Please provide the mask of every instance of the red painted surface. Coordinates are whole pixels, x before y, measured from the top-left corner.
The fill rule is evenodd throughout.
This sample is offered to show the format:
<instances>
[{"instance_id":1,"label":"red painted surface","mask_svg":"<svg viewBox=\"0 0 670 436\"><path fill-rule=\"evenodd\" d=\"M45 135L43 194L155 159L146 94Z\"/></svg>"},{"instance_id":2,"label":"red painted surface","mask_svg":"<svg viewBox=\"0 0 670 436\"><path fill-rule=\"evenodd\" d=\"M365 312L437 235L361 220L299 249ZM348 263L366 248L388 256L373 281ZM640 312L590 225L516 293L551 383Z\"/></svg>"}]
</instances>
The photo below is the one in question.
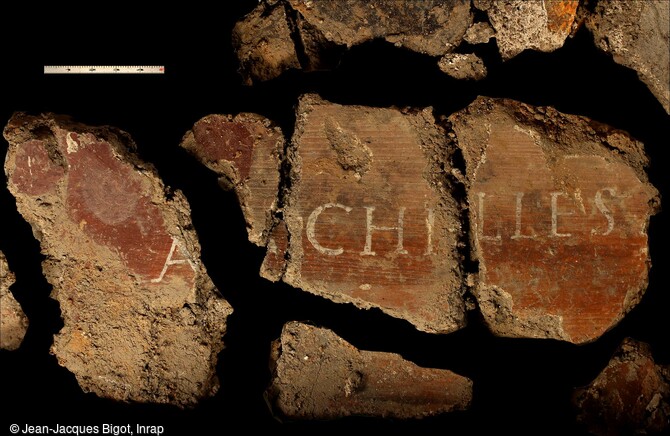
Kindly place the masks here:
<instances>
[{"instance_id":1,"label":"red painted surface","mask_svg":"<svg viewBox=\"0 0 670 436\"><path fill-rule=\"evenodd\" d=\"M67 156L70 166L67 204L72 219L97 242L108 246L117 251L130 269L146 278L155 278L159 276L172 244L172 238L166 231L164 222L159 210L143 191L141 176L128 165L123 163L113 156L109 144L100 142L90 144Z\"/></svg>"},{"instance_id":2,"label":"red painted surface","mask_svg":"<svg viewBox=\"0 0 670 436\"><path fill-rule=\"evenodd\" d=\"M15 167L10 180L18 190L31 196L38 196L48 192L61 194L69 216L78 229L86 234L96 243L109 247L130 270L148 282L159 278L167 261L173 242L158 205L154 204L150 196L152 182L150 178L137 172L132 165L115 156L109 143L95 138L92 134L71 132L54 128L53 135L41 140L29 140L20 145L16 152ZM195 274L188 262L170 264L160 282L171 280L174 276L181 276L188 284L193 282ZM185 259L188 254L178 247L174 251L171 260ZM55 188L60 184L63 190L56 192Z\"/></svg>"},{"instance_id":3,"label":"red painted surface","mask_svg":"<svg viewBox=\"0 0 670 436\"><path fill-rule=\"evenodd\" d=\"M50 158L46 147L47 143L41 140L34 139L25 142L17 152L15 160L15 167L11 177L10 182L15 185L17 189L30 195L40 195L48 192L52 192L56 189L58 182L63 176L65 171L63 167L59 165Z\"/></svg>"},{"instance_id":4,"label":"red painted surface","mask_svg":"<svg viewBox=\"0 0 670 436\"><path fill-rule=\"evenodd\" d=\"M477 169L470 193L473 221L480 250L479 257L482 284L496 286L512 296L515 314L523 316L544 313L561 316L565 332L576 342L596 338L610 327L621 315L628 292L639 290L646 282L648 263L646 226L649 210L650 191L625 164L595 156L561 156L550 159L531 137L506 125L494 125L484 160ZM523 193L519 208L518 194Z\"/></svg>"},{"instance_id":5,"label":"red painted surface","mask_svg":"<svg viewBox=\"0 0 670 436\"><path fill-rule=\"evenodd\" d=\"M416 127L398 110L350 107L322 104L309 108L297 142L301 165L300 181L293 186L291 209L301 217L302 229L292 228L291 233L301 231L302 255L300 270L302 283L329 293L344 295L400 313L408 313L439 330L448 329L443 322L450 310L448 296L460 289L459 265L454 259L456 233L446 233L444 226L451 225L457 233L458 225L434 222L431 241L427 222L431 208L437 217L441 197L427 180L430 160L422 146ZM369 168L359 169L360 177L350 168L337 163L340 157L334 147L341 145L346 147L352 144L362 144L369 149L371 158ZM333 144L329 138L327 126L329 122L346 130L349 140L344 144ZM399 226L402 228L402 246L399 246ZM399 222L401 211L403 215L401 226Z\"/></svg>"},{"instance_id":6,"label":"red painted surface","mask_svg":"<svg viewBox=\"0 0 670 436\"><path fill-rule=\"evenodd\" d=\"M245 180L249 175L253 154L254 141L247 127L241 122L229 121L227 117L219 115L211 115L197 122L193 128L193 133L199 148L200 157L211 161L226 160L234 163L239 173L240 179Z\"/></svg>"}]
</instances>

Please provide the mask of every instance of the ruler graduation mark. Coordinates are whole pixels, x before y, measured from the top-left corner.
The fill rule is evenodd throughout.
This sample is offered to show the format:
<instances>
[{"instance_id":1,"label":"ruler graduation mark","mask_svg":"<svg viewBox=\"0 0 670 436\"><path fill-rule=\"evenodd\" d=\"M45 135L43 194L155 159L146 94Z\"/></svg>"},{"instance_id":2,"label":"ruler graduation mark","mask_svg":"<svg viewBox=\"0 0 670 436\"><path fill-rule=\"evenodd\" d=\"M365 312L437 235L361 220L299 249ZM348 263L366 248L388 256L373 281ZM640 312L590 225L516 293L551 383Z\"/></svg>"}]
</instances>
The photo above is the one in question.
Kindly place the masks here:
<instances>
[{"instance_id":1,"label":"ruler graduation mark","mask_svg":"<svg viewBox=\"0 0 670 436\"><path fill-rule=\"evenodd\" d=\"M44 65L44 74L164 74L165 70L165 66L138 66L134 65L130 66L88 65L74 65L64 66Z\"/></svg>"}]
</instances>

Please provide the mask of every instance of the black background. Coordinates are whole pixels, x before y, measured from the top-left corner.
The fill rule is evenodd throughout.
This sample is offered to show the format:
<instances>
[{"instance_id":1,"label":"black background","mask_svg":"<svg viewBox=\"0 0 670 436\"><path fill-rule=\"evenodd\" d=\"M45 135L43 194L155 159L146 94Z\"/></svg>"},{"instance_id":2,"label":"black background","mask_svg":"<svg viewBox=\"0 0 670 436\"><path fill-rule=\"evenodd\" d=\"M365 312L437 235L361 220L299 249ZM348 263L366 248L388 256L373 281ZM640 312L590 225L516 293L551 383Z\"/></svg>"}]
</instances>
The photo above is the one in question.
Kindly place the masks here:
<instances>
[{"instance_id":1,"label":"black background","mask_svg":"<svg viewBox=\"0 0 670 436\"><path fill-rule=\"evenodd\" d=\"M242 83L230 42L231 25L256 5L252 1L220 2L216 9L190 4L171 11L165 4L144 10L66 10L61 4L38 10L9 13L3 19L2 90L0 121L3 126L14 111L64 113L84 123L114 125L130 133L138 144L140 156L155 165L167 185L183 191L191 204L193 220L202 246L202 258L213 280L234 308L217 370L223 385L217 395L191 410L143 404L120 404L81 392L72 373L59 366L49 351L53 336L62 326L58 304L49 298L51 287L42 276L40 249L0 176L0 246L17 278L12 290L30 319L30 328L21 348L14 352L0 351L0 391L4 405L0 413L0 435L8 431L9 424L162 424L168 434L231 434L256 429L299 434L327 430L376 429L394 433L491 434L506 431L516 434L581 434L570 400L573 387L587 384L601 371L622 339L629 336L652 344L657 362L670 363L668 273L670 266L664 242L668 240L668 213L660 213L650 221L650 246L653 263L648 291L639 305L617 326L593 344L577 346L556 341L494 338L482 324L476 311L471 314L468 327L451 335L432 335L419 332L406 322L394 319L377 310L361 311L350 305L340 305L281 284L271 284L257 276L264 252L247 241L243 219L234 195L218 189L215 176L177 147L184 133L201 117L211 113L257 112L276 121L290 138L295 118L293 110L300 94L312 91L333 102L377 106L433 106L437 114L447 115L464 107L478 95L506 97L537 105L549 105L567 113L584 115L627 131L644 143L651 160L650 179L664 196L670 187L664 152L670 137L669 116L633 71L615 64L609 56L598 51L585 28L555 53L525 52L504 64L491 44L476 50L487 62L489 77L479 83L453 80L437 70L436 60L377 42L352 49L334 71L313 73L290 72L273 81L246 88ZM269 381L268 359L270 342L277 338L284 322L305 319L329 328L361 349L396 352L420 365L450 369L474 379L474 401L470 411L416 421L349 418L331 422L281 423L274 419L262 396ZM43 65L101 65L166 65L165 76L44 76ZM0 157L8 145L0 141Z\"/></svg>"}]
</instances>

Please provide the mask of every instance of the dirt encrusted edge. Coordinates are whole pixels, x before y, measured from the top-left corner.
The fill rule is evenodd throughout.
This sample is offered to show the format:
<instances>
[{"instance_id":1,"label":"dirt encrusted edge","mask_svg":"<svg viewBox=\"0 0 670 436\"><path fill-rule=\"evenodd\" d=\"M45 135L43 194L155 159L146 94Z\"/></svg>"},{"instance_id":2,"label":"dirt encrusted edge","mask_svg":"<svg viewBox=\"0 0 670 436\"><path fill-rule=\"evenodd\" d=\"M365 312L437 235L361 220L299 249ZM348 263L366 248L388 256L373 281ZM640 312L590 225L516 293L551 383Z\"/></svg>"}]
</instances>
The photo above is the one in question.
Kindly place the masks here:
<instances>
[{"instance_id":1,"label":"dirt encrusted edge","mask_svg":"<svg viewBox=\"0 0 670 436\"><path fill-rule=\"evenodd\" d=\"M136 155L137 147L128 133L114 127L106 126L93 127L76 122L69 117L50 113L34 116L19 112L12 117L4 130L4 135L10 145L4 168L10 181L15 168L16 153L24 142L36 139L44 143L52 163L63 169L63 174L51 191L38 195L24 194L10 182L9 189L16 198L18 210L31 227L45 257L42 266L45 277L53 287L51 298L59 302L64 326L55 336L52 350L61 365L72 371L84 391L120 401L168 403L181 407L194 407L200 399L213 395L219 388L216 367L218 355L224 347L223 339L226 329L226 319L232 312L232 308L221 295L209 277L200 259L200 244L190 218L190 208L184 194L165 187L152 164L143 161ZM66 159L58 149L56 135L63 130L92 135L97 141L109 144L114 158L127 164L147 181L143 186L151 204L158 206L169 235L179 239L193 256L194 280L189 296L181 307L169 307L161 311L142 302L147 298L146 284L135 274L117 278L129 287L118 297L124 300L136 298L137 306L126 308L126 325L141 330L146 319L152 319L149 336L144 335L146 349L139 355L132 356L129 369L134 375L127 381L138 385L127 385L114 379L124 378L118 363L103 357L85 359L84 351L74 351L72 339L79 336L86 343L90 320L113 316L110 305L95 303L109 272L118 269L119 255L103 245L97 245L96 259L89 261L67 248L68 240L60 240L54 233L62 224L54 221L54 217L67 212L67 176L69 169ZM171 372L168 360L176 357L165 353L166 335L177 334L177 327L188 329L183 335L194 335L199 338L193 346L208 348L199 350L198 362L182 362L185 366L201 365L197 373L179 382ZM77 297L78 308L88 300L87 314L77 312L71 299L75 289L62 289L64 281L78 284L87 294ZM111 331L99 340L111 339L110 343L91 344L93 354L119 352ZM89 275L84 276L82 266L86 266ZM106 295L106 299L114 299L114 295ZM80 321L82 315L88 321Z\"/></svg>"},{"instance_id":2,"label":"dirt encrusted edge","mask_svg":"<svg viewBox=\"0 0 670 436\"><path fill-rule=\"evenodd\" d=\"M440 198L439 210L435 211L435 233L454 240L454 246L450 252L455 283L445 279L445 291L448 295L446 305L450 309L436 323L428 322L421 316L349 296L316 284L307 283L302 279L301 270L303 254L301 233L295 234L290 229L303 229L303 218L294 212L294 199L299 198L302 176L302 161L298 144L308 120L310 110L320 105L341 106L326 100L315 94L301 95L296 111L296 126L292 140L287 142L285 175L282 179L282 208L277 210L275 225L286 230L284 265L280 273L263 269L266 278L283 281L292 286L339 303L350 303L361 309L377 308L394 317L408 321L420 330L433 333L448 333L464 327L466 322L466 310L464 296L466 289L462 264L462 254L465 242L465 232L460 221L464 205L455 199L453 190L458 182L453 175L459 173L451 169L453 158L457 151L450 147L446 133L434 117L432 108L415 109L390 107L383 110L396 111L406 118L413 127L427 163L424 178ZM347 110L375 110L366 106L346 105Z\"/></svg>"},{"instance_id":3,"label":"dirt encrusted edge","mask_svg":"<svg viewBox=\"0 0 670 436\"><path fill-rule=\"evenodd\" d=\"M598 156L609 162L616 162L631 168L642 184L647 185L652 192L644 233L648 232L649 218L660 211L660 198L658 192L649 182L646 170L649 163L643 144L626 132L582 116L562 113L551 107L535 106L509 99L483 97L479 96L465 108L449 116L448 123L453 132L454 141L458 143L459 131L475 131L474 126L480 128L489 116L507 117L511 123L529 132L543 151L549 167L554 166L560 157L585 155ZM572 342L572 338L563 330L562 316L533 311L525 311L523 318L513 311L514 304L510 295L499 287L481 283L479 269L485 271L487 265L481 263L481 251L476 234L476 224L470 223L469 239L472 260L477 263L468 276L469 290L476 298L480 311L491 331L500 336L539 338L551 338ZM485 161L487 138L477 137L476 147L456 145L463 154L465 171L463 181L469 193L479 166ZM639 302L646 291L651 260L647 258L647 282L628 290L618 317L612 321L610 328L614 327ZM468 210L475 206L469 198ZM490 135L490 127L486 127L486 134ZM592 342L598 338L594 337L586 342ZM558 169L553 174L560 173Z\"/></svg>"}]
</instances>

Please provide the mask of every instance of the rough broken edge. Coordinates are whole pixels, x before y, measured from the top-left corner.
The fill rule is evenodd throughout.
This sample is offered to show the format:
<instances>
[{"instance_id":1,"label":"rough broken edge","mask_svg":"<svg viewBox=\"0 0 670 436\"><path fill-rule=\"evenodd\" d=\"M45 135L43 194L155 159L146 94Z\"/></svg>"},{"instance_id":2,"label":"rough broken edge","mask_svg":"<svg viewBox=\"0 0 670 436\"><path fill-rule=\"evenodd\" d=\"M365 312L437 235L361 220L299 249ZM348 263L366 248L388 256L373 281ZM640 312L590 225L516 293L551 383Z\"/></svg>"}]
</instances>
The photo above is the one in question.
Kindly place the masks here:
<instances>
[{"instance_id":1,"label":"rough broken edge","mask_svg":"<svg viewBox=\"0 0 670 436\"><path fill-rule=\"evenodd\" d=\"M418 419L466 410L472 405L473 383L470 379L445 369L433 369L421 367L394 353L359 350L330 330L296 321L290 321L283 326L280 337L271 343L270 358L271 382L264 394L265 401L273 415L280 422L285 420L322 419L328 420L352 416L359 416L404 419ZM350 373L342 388L342 401L350 398L355 399L347 406L340 403L341 408L337 411L325 407L319 412L318 399L313 396L314 390L302 398L303 406L298 407L299 413L295 415L286 409L294 404L283 403L282 384L286 385L291 380L282 380L282 367L293 370L290 359L301 359L307 362L316 359L330 357L319 353L326 351L324 347L312 350L314 354L298 357L288 338L292 337L299 344L310 336L316 337L320 335L327 339L327 344L338 348L355 360L346 362L345 366L330 365L333 371L341 370ZM364 391L369 383L392 386L395 381L385 378L375 379L375 362L394 372L396 369L385 366L393 363L405 365L410 378L423 377L422 373L438 373L443 377L451 379L458 391L453 393L452 403L437 406L429 401L425 409L421 411L421 404L410 403L403 407L401 396L389 399L379 398L379 410L365 411L366 407L373 409L375 407L365 403L365 398L358 403L355 398L359 392ZM398 387L411 391L418 386L404 384ZM368 400L371 404L377 401L374 396ZM298 396L291 401L299 401ZM414 394L424 393L418 391Z\"/></svg>"},{"instance_id":2,"label":"rough broken edge","mask_svg":"<svg viewBox=\"0 0 670 436\"><path fill-rule=\"evenodd\" d=\"M215 313L224 313L223 319L207 317L201 319L203 334L217 332L218 340L213 341L208 365L210 369L209 378L201 391L182 401L170 402L179 407L194 407L198 400L215 394L220 389L216 368L219 353L224 349L225 321L232 312L232 308L219 292L209 277L200 259L200 245L190 218L190 207L184 195L179 191L171 191L165 187L158 173L151 163L142 161L137 155L137 147L129 134L112 126L91 126L73 121L67 116L48 113L37 116L32 116L22 112L16 112L11 118L4 130L5 137L10 144L24 144L38 129L48 129L50 135L56 136L56 131L63 128L86 133L105 138L104 142L108 143L114 156L141 173L149 173L156 184L152 187L155 195L160 192L167 207L175 212L169 216L164 215L166 232L170 227L181 229L180 235L170 234L173 238L179 236L187 246L189 252L195 254L192 264L198 267L193 286L197 294L195 303L201 306L204 314L209 315L212 307L216 307ZM50 297L60 304L58 297L60 261L49 255L49 238L43 238L38 222L41 217L36 220L25 218L32 228L34 236L40 241L41 251L46 257L42 264L44 275L53 287ZM58 355L55 351L59 337L70 326L64 325L60 332L56 333L50 353ZM22 194L11 192L17 198L17 208L21 211L21 204L27 201ZM8 178L13 169L9 167L11 155L8 151L5 167ZM64 188L60 182L56 192L61 192ZM65 200L66 196L61 193L55 195ZM105 392L96 392L99 396L106 397ZM79 374L75 374L79 381ZM59 357L59 363L63 365Z\"/></svg>"},{"instance_id":3,"label":"rough broken edge","mask_svg":"<svg viewBox=\"0 0 670 436\"><path fill-rule=\"evenodd\" d=\"M269 239L276 222L274 217L277 213L280 196L280 166L283 160L285 138L281 129L269 119L253 113L240 113L234 116L228 115L209 115L202 118L195 123L193 128L184 135L180 145L184 149L217 175L220 187L225 190L233 190L236 195L244 216L249 240L258 246L265 247L270 243ZM200 151L204 144L196 139L194 131L199 125L220 122L242 125L251 130L252 142L249 147L240 152L233 158L228 158L208 156L206 152ZM254 175L249 173L258 161L270 167L274 166L276 172L277 184L275 191L274 200L264 212L263 216L249 204L251 199L255 194L249 186ZM249 168L246 175L242 174L235 158L249 161ZM266 149L263 143L267 136L275 144Z\"/></svg>"},{"instance_id":4,"label":"rough broken edge","mask_svg":"<svg viewBox=\"0 0 670 436\"><path fill-rule=\"evenodd\" d=\"M408 321L417 329L432 333L446 334L464 327L466 322L466 310L463 295L465 291L463 264L463 254L460 250L454 253L454 258L459 261L456 267L461 285L460 298L455 302L452 291L449 305L452 313L450 318L454 325L448 329L433 326L417 317L412 317L401 311L383 307L379 304L331 291L324 287L305 286L300 273L302 262L303 251L301 234L290 234L291 221L296 228L303 228L302 217L291 211L291 198L298 196L299 192L296 187L300 185L302 174L302 164L298 148L294 142L295 138L301 137L308 113L307 107L322 105L338 105L322 99L317 94L306 94L301 96L297 108L296 125L292 141L287 141L287 146L281 180L280 199L280 207L275 214L276 218L271 229L267 250L271 255L266 257L261 268L261 276L272 281L283 281L291 286L338 303L349 303L366 310L376 308L391 316ZM421 147L431 168L424 176L426 181L441 199L439 219L446 221L444 217L454 216L459 221L464 207L455 197L453 192L461 183L456 169L444 174L443 169L451 166L452 155L457 152L447 140L447 133L443 131L443 136L437 137L425 132L419 119L435 125L436 130L444 131L442 127L432 114L432 107L413 111L401 110L415 127ZM456 239L456 249L464 246L463 240L467 238L460 221L456 223L460 232ZM439 228L449 228L446 222Z\"/></svg>"},{"instance_id":5,"label":"rough broken edge","mask_svg":"<svg viewBox=\"0 0 670 436\"><path fill-rule=\"evenodd\" d=\"M7 309L7 313L10 317L9 321L3 317L0 320L0 348L10 351L14 351L20 347L29 326L29 321L18 302L14 297L10 289L15 282L15 275L9 268L4 254L0 250L0 306L0 314Z\"/></svg>"},{"instance_id":6,"label":"rough broken edge","mask_svg":"<svg viewBox=\"0 0 670 436\"><path fill-rule=\"evenodd\" d=\"M645 169L649 162L644 150L644 145L625 132L581 116L562 113L551 107L537 107L513 100L500 98L478 97L465 108L449 116L449 121L452 125L459 119L465 120L471 112L478 115L491 113L495 105L499 105L507 116L522 124L536 129L559 142L559 137L570 133L586 131L599 144L586 150L560 143L560 150L553 150L546 144L540 143L541 148L549 155L558 154L593 154L601 156L607 160L618 162L633 169L641 183L649 185L655 193L649 205L649 211L644 231L647 235L650 218L660 210L660 199L656 190L649 182ZM523 320L513 313L513 302L509 294L495 285L487 285L485 289L479 282L478 274L470 274L468 278L468 284L479 305L493 309L490 313L495 313L495 320L487 316L486 311L480 311L489 329L497 336L523 338L552 338L571 342L571 338L562 330L562 317L542 312L526 311ZM464 156L466 167L465 181L468 191L476 171L486 153L484 145L476 150L463 150L458 143L458 134L452 136ZM649 256L646 263L647 271L647 283L637 288L629 289L624 300L625 310L611 323L607 331L613 328L639 303L647 288L651 260ZM469 243L472 259L477 260L481 251L476 234L476 225L469 216L470 226ZM632 143L630 147L618 140L618 136L624 137ZM579 343L587 343L595 341L597 337ZM550 328L545 324L540 325L540 321L549 323ZM525 117L526 123L519 118Z\"/></svg>"}]
</instances>

